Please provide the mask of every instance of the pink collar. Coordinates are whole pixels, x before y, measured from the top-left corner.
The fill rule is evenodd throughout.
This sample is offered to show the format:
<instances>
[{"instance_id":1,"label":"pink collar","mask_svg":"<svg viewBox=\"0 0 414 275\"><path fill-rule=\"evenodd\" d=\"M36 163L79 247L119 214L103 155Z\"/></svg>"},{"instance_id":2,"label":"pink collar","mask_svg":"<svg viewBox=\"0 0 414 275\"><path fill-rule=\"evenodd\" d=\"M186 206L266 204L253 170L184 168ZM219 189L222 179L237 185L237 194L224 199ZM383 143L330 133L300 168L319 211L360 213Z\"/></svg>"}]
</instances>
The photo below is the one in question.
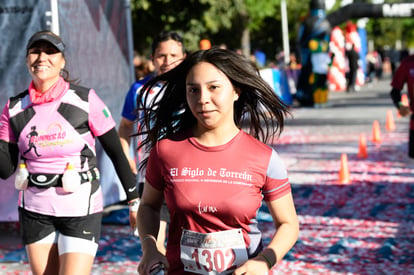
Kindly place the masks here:
<instances>
[{"instance_id":1,"label":"pink collar","mask_svg":"<svg viewBox=\"0 0 414 275\"><path fill-rule=\"evenodd\" d=\"M29 86L29 93L31 101L34 104L40 104L49 102L53 101L63 95L65 91L67 91L69 84L61 77L59 77L58 81L54 84L46 91L43 93L39 91L36 90L32 80Z\"/></svg>"}]
</instances>

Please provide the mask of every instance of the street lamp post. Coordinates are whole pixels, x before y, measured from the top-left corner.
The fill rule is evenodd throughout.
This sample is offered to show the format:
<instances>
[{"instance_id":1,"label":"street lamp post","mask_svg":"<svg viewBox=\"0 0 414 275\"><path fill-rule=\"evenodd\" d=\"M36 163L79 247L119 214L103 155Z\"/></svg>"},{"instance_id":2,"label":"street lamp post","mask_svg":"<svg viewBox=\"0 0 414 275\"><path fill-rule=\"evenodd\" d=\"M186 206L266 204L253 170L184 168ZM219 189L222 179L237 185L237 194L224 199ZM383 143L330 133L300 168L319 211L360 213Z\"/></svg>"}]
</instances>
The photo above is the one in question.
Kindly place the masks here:
<instances>
[{"instance_id":1,"label":"street lamp post","mask_svg":"<svg viewBox=\"0 0 414 275\"><path fill-rule=\"evenodd\" d=\"M289 39L288 28L287 13L287 9L286 0L282 0L281 3L281 8L282 26L283 42L284 62L285 64L289 64L290 60L290 54Z\"/></svg>"}]
</instances>

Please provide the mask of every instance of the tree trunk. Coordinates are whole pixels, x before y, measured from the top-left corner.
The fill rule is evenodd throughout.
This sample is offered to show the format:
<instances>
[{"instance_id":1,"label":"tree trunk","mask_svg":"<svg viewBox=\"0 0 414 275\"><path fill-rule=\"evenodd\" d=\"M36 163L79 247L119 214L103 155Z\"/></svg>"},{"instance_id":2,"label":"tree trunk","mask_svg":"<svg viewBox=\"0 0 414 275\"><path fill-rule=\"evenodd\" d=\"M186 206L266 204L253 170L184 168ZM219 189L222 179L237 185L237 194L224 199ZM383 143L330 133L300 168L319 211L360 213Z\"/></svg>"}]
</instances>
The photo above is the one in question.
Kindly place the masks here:
<instances>
[{"instance_id":1,"label":"tree trunk","mask_svg":"<svg viewBox=\"0 0 414 275\"><path fill-rule=\"evenodd\" d=\"M245 57L249 58L251 53L250 44L250 32L246 25L242 33L241 41L242 49L242 53Z\"/></svg>"}]
</instances>

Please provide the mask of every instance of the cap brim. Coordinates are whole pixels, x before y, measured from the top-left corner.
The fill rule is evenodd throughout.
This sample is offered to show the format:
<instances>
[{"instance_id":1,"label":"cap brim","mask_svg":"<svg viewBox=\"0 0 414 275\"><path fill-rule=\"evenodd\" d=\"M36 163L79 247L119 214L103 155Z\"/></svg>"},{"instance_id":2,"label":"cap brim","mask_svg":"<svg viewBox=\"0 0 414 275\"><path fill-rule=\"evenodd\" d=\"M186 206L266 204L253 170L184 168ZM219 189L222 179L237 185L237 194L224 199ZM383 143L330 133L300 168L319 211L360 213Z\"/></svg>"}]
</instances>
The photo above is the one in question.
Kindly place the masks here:
<instances>
[{"instance_id":1,"label":"cap brim","mask_svg":"<svg viewBox=\"0 0 414 275\"><path fill-rule=\"evenodd\" d=\"M39 33L35 35L29 40L29 41L27 45L27 50L31 48L34 44L40 41L45 41L51 44L55 47L61 52L64 52L65 47L63 43L59 38L47 33Z\"/></svg>"}]
</instances>

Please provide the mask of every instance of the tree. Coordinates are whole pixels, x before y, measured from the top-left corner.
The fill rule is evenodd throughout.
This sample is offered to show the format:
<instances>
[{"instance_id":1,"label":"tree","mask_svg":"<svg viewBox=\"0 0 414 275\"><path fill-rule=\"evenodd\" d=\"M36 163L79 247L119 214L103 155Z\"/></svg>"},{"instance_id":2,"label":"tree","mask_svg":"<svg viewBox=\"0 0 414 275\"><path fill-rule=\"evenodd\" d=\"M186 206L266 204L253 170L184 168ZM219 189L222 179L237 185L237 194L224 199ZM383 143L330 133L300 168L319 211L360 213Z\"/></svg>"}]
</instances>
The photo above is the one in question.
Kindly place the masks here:
<instances>
[{"instance_id":1,"label":"tree","mask_svg":"<svg viewBox=\"0 0 414 275\"><path fill-rule=\"evenodd\" d=\"M191 51L198 49L198 42L205 38L210 40L213 45L225 44L232 49L242 49L245 56L249 56L252 49L259 48L269 56L273 57L282 50L282 37L280 4L281 0L131 0L131 5L133 24L134 48L142 54L150 56L150 47L153 36L162 30L175 30L181 32L184 38L186 47ZM381 19L370 19L367 25L368 37L379 47L386 45L393 46L398 38L406 43L406 47L414 45L414 35L412 31L414 24L413 19ZM289 38L291 50L295 48L297 34L301 21L309 12L309 1L286 0L287 4ZM339 8L341 1L337 0L332 9L327 11L328 14ZM395 2L398 0L389 0L386 2Z\"/></svg>"},{"instance_id":2,"label":"tree","mask_svg":"<svg viewBox=\"0 0 414 275\"><path fill-rule=\"evenodd\" d=\"M186 46L190 50L198 49L198 41L204 38L210 39L215 44L224 44L233 49L242 49L246 56L250 55L251 48L260 48L266 52L270 51L272 56L280 50L282 38L281 29L280 0L172 0L131 0L134 41L135 49L149 56L149 46L154 35L163 29L179 31L183 34ZM287 0L290 38L294 42L299 24L298 18L306 14L308 7L299 1Z\"/></svg>"},{"instance_id":3,"label":"tree","mask_svg":"<svg viewBox=\"0 0 414 275\"><path fill-rule=\"evenodd\" d=\"M250 33L261 33L266 34L268 29L273 29L276 24L278 29L280 25L280 0L202 0L198 1L194 0L131 0L134 40L135 48L141 52L147 52L148 45L151 44L152 36L163 29L170 30L174 29L180 31L184 34L186 45L190 50L194 50L198 48L198 41L203 38L209 38L213 37L219 40L215 44L223 43L231 45L234 48L242 48L245 55L250 55ZM303 7L292 0L290 0L288 6Z\"/></svg>"},{"instance_id":4,"label":"tree","mask_svg":"<svg viewBox=\"0 0 414 275\"><path fill-rule=\"evenodd\" d=\"M280 0L243 0L240 6L239 15L238 15L242 23L243 28L242 32L241 43L242 51L245 56L250 56L251 49L250 40L250 33L261 29L265 26L262 25L266 18L275 16L278 12L278 6L280 6Z\"/></svg>"},{"instance_id":5,"label":"tree","mask_svg":"<svg viewBox=\"0 0 414 275\"><path fill-rule=\"evenodd\" d=\"M412 19L402 18L379 18L377 19L370 19L368 22L366 27L368 35L368 39L374 42L375 48L380 48L389 47L394 48L396 44L396 41L402 41L403 47L405 48L414 47L414 33L413 35L414 22Z\"/></svg>"},{"instance_id":6,"label":"tree","mask_svg":"<svg viewBox=\"0 0 414 275\"><path fill-rule=\"evenodd\" d=\"M131 0L131 5L133 24L133 29L135 49L148 55L148 46L151 43L153 36L162 30L175 30L182 33L185 41L186 47L190 50L194 50L198 49L198 42L204 38L208 38L208 35L216 33L223 29L232 29L232 20L237 13L240 0L150 0Z\"/></svg>"}]
</instances>

